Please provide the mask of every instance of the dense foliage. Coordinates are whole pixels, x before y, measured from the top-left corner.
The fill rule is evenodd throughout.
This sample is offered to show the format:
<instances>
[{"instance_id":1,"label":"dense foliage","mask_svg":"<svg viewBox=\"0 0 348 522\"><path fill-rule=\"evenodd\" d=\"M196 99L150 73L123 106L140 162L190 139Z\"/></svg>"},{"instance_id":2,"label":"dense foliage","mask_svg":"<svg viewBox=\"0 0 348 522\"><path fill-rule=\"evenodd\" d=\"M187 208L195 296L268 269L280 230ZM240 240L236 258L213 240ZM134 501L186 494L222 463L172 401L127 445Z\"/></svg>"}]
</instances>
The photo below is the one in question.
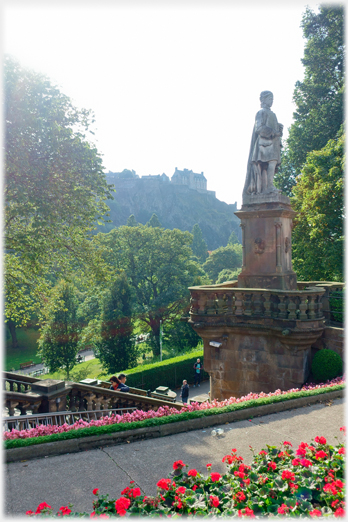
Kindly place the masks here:
<instances>
[{"instance_id":1,"label":"dense foliage","mask_svg":"<svg viewBox=\"0 0 348 522\"><path fill-rule=\"evenodd\" d=\"M344 444L329 445L324 437L318 436L309 444L302 441L296 450L290 441L283 441L281 446L265 445L261 451L256 454L252 447L253 459L250 466L243 463L243 457L239 456L235 448L221 459L228 468L223 475L212 471L212 464L206 463L208 476L190 467L181 460L173 462L173 469L168 478L160 478L157 482L157 494L153 497L144 495L134 481L122 490L120 497L112 499L100 493L97 487L93 490L94 499L92 513L75 513L67 506L62 506L56 516L116 517L121 516L152 516L227 517L247 517L252 518L264 516L293 517L319 517L326 516L345 517L344 491L345 485L344 469L345 449ZM51 506L44 502L38 506L36 512L27 510L26 515L54 516ZM344 427L339 429L346 432Z\"/></svg>"},{"instance_id":2,"label":"dense foliage","mask_svg":"<svg viewBox=\"0 0 348 522\"><path fill-rule=\"evenodd\" d=\"M307 154L312 151L322 149L330 139L334 139L344 120L344 108L345 72L344 68L345 56L344 31L344 7L339 5L320 5L317 12L307 7L302 20L303 35L306 40L302 62L305 70L304 80L296 83L293 99L296 105L294 116L294 122L290 127L288 140L282 158L282 165L276 177L280 189L291 196L292 188L306 161Z\"/></svg>"},{"instance_id":3,"label":"dense foliage","mask_svg":"<svg viewBox=\"0 0 348 522\"><path fill-rule=\"evenodd\" d=\"M106 234L98 234L98 242L109 251L104 259L114 268L124 270L135 295L135 310L138 320L151 332L150 343L155 355L159 355L160 347L160 321L165 325L169 325L178 320L187 308L189 301L189 294L188 287L205 281L203 271L197 263L191 260L192 252L190 246L192 242L192 234L175 229L171 230L150 226L140 225L136 226L123 226Z\"/></svg>"},{"instance_id":4,"label":"dense foliage","mask_svg":"<svg viewBox=\"0 0 348 522\"><path fill-rule=\"evenodd\" d=\"M65 372L68 380L71 371L76 364L76 357L79 350L78 341L82 326L77 319L77 315L78 303L76 295L76 290L71 284L64 281L60 281L53 290L49 304L46 310L47 315L45 326L43 327L39 341L39 355L41 355L43 363L53 372L61 369Z\"/></svg>"},{"instance_id":5,"label":"dense foliage","mask_svg":"<svg viewBox=\"0 0 348 522\"><path fill-rule=\"evenodd\" d=\"M197 223L193 227L192 231L193 239L191 247L193 252L194 256L196 256L200 263L204 263L208 255L208 250L207 245L203 237L201 229Z\"/></svg>"},{"instance_id":6,"label":"dense foliage","mask_svg":"<svg viewBox=\"0 0 348 522\"><path fill-rule=\"evenodd\" d=\"M203 269L208 275L211 279L213 283L216 283L221 272L221 271L226 270L234 271L242 266L242 245L237 243L233 244L229 244L225 247L221 247L213 251L203 265Z\"/></svg>"},{"instance_id":7,"label":"dense foliage","mask_svg":"<svg viewBox=\"0 0 348 522\"><path fill-rule=\"evenodd\" d=\"M345 135L341 131L335 139L330 140L323 149L309 153L301 175L297 178L297 182L293 189L294 195L292 202L293 207L297 214L294 222L295 226L292 236L293 246L293 265L299 279L305 280L342 281L344 266L344 216L345 210L344 203Z\"/></svg>"},{"instance_id":8,"label":"dense foliage","mask_svg":"<svg viewBox=\"0 0 348 522\"><path fill-rule=\"evenodd\" d=\"M328 349L324 349L318 351L313 358L311 370L314 378L317 382L324 380L332 379L338 376L342 375L343 369L343 363L342 359L339 354L332 350Z\"/></svg>"},{"instance_id":9,"label":"dense foliage","mask_svg":"<svg viewBox=\"0 0 348 522\"><path fill-rule=\"evenodd\" d=\"M94 245L88 238L97 221L102 222L108 209L104 201L111 196L104 176L101 158L89 139L93 116L89 111L76 109L68 98L44 76L23 68L13 58L5 57L4 67L5 171L6 177L4 186L5 196L4 216L5 240L5 283L6 291L5 316L18 324L26 324L33 312L40 314L42 298L50 286L50 273L60 271L60 277L64 271L83 265L87 271L92 270L101 276L103 264L95 251Z\"/></svg>"}]
</instances>

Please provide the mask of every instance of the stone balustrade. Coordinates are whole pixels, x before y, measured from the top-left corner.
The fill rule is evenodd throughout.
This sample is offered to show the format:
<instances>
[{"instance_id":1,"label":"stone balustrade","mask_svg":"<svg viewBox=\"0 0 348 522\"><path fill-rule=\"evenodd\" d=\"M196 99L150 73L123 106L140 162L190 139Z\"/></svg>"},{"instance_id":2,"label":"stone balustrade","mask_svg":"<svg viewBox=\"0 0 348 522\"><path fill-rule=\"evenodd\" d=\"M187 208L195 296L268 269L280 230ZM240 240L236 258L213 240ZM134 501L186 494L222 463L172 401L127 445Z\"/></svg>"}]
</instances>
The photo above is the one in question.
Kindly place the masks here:
<instances>
[{"instance_id":1,"label":"stone balustrade","mask_svg":"<svg viewBox=\"0 0 348 522\"><path fill-rule=\"evenodd\" d=\"M130 393L119 392L101 387L67 381L57 381L50 379L43 380L20 375L10 372L4 372L3 376L4 404L8 411L8 416L14 416L19 409L21 415L26 415L29 411L33 414L68 411L74 412L89 411L97 411L97 417L102 417L103 411L107 412L111 409L123 409L136 408L144 411L155 410L162 406L174 407L180 409L184 406L180 403L176 403L136 393L134 388Z\"/></svg>"},{"instance_id":2,"label":"stone balustrade","mask_svg":"<svg viewBox=\"0 0 348 522\"><path fill-rule=\"evenodd\" d=\"M232 317L236 318L241 317L245 320L257 318L270 318L294 321L312 321L316 319L324 319L322 305L322 298L326 292L325 288L319 286L307 287L301 290L289 290L253 289L239 288L225 283L221 285L190 287L191 297L191 304L190 311L191 321L195 322L216 316L227 319Z\"/></svg>"}]
</instances>

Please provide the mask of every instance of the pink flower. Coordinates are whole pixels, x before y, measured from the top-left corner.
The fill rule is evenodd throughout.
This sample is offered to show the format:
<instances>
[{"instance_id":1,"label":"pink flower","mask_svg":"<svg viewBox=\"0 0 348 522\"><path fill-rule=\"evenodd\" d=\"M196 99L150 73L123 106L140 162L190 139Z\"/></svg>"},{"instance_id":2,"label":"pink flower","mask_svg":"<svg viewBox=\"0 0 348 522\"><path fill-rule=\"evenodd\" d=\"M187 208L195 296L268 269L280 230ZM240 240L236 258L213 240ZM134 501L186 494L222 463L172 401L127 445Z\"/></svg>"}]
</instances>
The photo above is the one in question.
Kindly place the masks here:
<instances>
[{"instance_id":1,"label":"pink flower","mask_svg":"<svg viewBox=\"0 0 348 522\"><path fill-rule=\"evenodd\" d=\"M344 426L340 428L340 431L343 431L345 435L346 431L346 427Z\"/></svg>"},{"instance_id":2,"label":"pink flower","mask_svg":"<svg viewBox=\"0 0 348 522\"><path fill-rule=\"evenodd\" d=\"M218 473L214 472L212 473L211 474L211 478L212 482L215 482L220 480L221 479L221 475Z\"/></svg>"},{"instance_id":3,"label":"pink flower","mask_svg":"<svg viewBox=\"0 0 348 522\"><path fill-rule=\"evenodd\" d=\"M300 462L302 466L307 467L312 466L312 462L310 460L306 459L301 459Z\"/></svg>"},{"instance_id":4,"label":"pink flower","mask_svg":"<svg viewBox=\"0 0 348 522\"><path fill-rule=\"evenodd\" d=\"M120 516L124 516L126 515L126 511L129 507L131 503L130 499L124 497L120 497L115 503L115 508L117 512Z\"/></svg>"},{"instance_id":5,"label":"pink flower","mask_svg":"<svg viewBox=\"0 0 348 522\"><path fill-rule=\"evenodd\" d=\"M334 516L337 517L344 517L345 515L345 510L342 508L340 507L335 511Z\"/></svg>"},{"instance_id":6,"label":"pink flower","mask_svg":"<svg viewBox=\"0 0 348 522\"><path fill-rule=\"evenodd\" d=\"M194 477L196 477L198 473L196 469L192 469L188 471L188 475Z\"/></svg>"}]
</instances>

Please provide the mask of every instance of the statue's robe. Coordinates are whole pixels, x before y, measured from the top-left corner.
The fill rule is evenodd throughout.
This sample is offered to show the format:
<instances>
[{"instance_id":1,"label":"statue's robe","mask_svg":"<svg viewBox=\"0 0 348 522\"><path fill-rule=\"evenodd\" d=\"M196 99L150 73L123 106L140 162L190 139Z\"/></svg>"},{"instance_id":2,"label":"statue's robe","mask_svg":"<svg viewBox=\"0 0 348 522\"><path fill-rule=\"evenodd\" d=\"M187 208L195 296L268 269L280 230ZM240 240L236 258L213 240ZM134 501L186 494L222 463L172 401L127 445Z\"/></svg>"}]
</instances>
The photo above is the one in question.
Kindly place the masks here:
<instances>
[{"instance_id":1,"label":"statue's robe","mask_svg":"<svg viewBox=\"0 0 348 522\"><path fill-rule=\"evenodd\" d=\"M243 192L248 194L256 192L256 182L257 170L255 166L258 162L267 163L270 161L277 161L277 166L280 165L280 150L281 146L280 137L280 130L276 116L274 112L267 108L261 108L256 115L255 122L252 136L249 155L246 180Z\"/></svg>"}]
</instances>

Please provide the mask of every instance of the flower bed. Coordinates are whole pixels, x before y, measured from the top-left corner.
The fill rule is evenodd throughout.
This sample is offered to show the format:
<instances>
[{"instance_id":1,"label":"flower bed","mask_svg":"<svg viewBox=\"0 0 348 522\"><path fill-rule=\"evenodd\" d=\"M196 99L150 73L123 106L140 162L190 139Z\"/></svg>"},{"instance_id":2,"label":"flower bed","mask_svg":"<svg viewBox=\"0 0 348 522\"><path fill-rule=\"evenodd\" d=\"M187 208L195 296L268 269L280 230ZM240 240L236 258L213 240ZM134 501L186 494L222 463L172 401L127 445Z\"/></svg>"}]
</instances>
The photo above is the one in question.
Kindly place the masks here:
<instances>
[{"instance_id":1,"label":"flower bed","mask_svg":"<svg viewBox=\"0 0 348 522\"><path fill-rule=\"evenodd\" d=\"M154 425L152 421L160 423L162 417L171 417L167 422L190 419L199 416L216 414L295 398L323 393L327 391L343 389L345 383L344 378L337 378L329 382L316 385L307 385L306 390L294 389L284 391L278 390L267 394L262 392L258 394L252 393L240 398L232 397L223 401L214 400L210 403L194 403L186 406L180 411L168 406L160 407L156 412L152 410L146 412L139 410L121 415L106 416L96 420L86 421L80 420L72 425L64 424L60 426L56 425L41 425L28 430L13 430L4 432L5 448L17 447L29 444L36 444L42 442L49 442L63 438L73 438L83 436L95 435L111 431L116 431Z\"/></svg>"},{"instance_id":2,"label":"flower bed","mask_svg":"<svg viewBox=\"0 0 348 522\"><path fill-rule=\"evenodd\" d=\"M27 511L27 515L56 516L72 516L106 518L128 515L137 517L150 516L233 516L254 518L264 516L289 517L345 517L344 486L344 462L345 448L340 442L335 446L328 445L326 438L317 436L311 444L301 442L296 451L292 449L292 443L285 440L280 448L268 445L256 455L251 447L253 458L251 466L243 465L243 458L237 455L237 449L232 449L231 454L224 456L222 460L228 467L224 475L211 471L211 464L207 464L208 475L203 475L195 469L190 469L180 460L173 463L173 471L168 478L161 478L157 483L157 494L153 497L143 495L139 487L133 481L121 493L119 498L109 499L108 495L102 495L97 488L92 491L96 498L93 502L92 514L72 512L72 505L62 506L55 515L51 507L44 502L38 506L36 512ZM345 434L345 427L340 428Z\"/></svg>"}]
</instances>

